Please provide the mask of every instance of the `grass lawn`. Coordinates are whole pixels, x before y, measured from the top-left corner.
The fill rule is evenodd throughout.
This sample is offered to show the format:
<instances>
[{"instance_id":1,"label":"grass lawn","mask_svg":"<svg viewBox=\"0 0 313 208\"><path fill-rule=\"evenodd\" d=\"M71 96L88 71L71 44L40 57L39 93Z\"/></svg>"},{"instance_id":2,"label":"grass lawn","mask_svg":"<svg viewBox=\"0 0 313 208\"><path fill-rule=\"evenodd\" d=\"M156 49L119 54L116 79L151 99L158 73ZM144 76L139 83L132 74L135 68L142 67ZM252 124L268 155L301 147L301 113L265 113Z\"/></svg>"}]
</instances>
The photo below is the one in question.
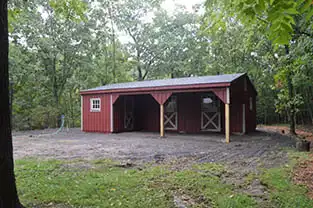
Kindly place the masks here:
<instances>
[{"instance_id":1,"label":"grass lawn","mask_svg":"<svg viewBox=\"0 0 313 208\"><path fill-rule=\"evenodd\" d=\"M305 187L294 185L291 181L291 175L293 167L297 161L306 154L292 153L289 165L283 167L263 170L258 177L267 188L269 193L269 200L265 201L256 200L251 196L238 191L237 187L223 183L221 179L222 175L227 172L227 168L219 164L209 163L198 164L186 169L175 169L170 164L156 165L147 165L142 168L128 168L118 167L116 162L107 160L89 161L43 161L32 159L16 160L16 172L18 189L21 200L27 207L119 207L169 208L175 207L174 198L182 198L187 207L219 207L223 208L274 207L306 208L313 207L313 202L306 195L307 191Z\"/></svg>"}]
</instances>

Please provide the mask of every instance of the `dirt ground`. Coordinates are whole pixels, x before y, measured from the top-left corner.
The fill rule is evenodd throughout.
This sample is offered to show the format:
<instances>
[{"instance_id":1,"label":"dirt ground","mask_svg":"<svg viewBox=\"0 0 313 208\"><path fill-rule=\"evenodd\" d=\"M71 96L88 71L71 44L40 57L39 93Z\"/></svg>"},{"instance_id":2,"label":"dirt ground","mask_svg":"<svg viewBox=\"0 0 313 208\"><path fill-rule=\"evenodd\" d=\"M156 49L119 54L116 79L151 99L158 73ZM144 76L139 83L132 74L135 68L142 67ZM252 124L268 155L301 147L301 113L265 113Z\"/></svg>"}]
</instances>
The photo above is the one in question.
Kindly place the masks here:
<instances>
[{"instance_id":1,"label":"dirt ground","mask_svg":"<svg viewBox=\"0 0 313 208\"><path fill-rule=\"evenodd\" d=\"M134 132L115 134L85 133L77 129L66 130L56 135L50 135L56 130L52 130L40 131L16 132L13 135L14 155L15 159L20 159L26 157L32 157L44 159L82 159L89 160L107 158L122 160L129 160L135 162L161 160L182 157L187 157L192 156L197 158L198 162L218 162L222 161L233 162L237 162L243 159L247 159L251 163L258 161L263 157L267 158L277 154L281 148L294 146L294 141L287 136L283 136L273 132L268 132L260 130L252 134L241 136L232 136L230 144L224 144L224 135L220 134L194 135L189 135L167 134L166 138L161 139L157 133ZM276 162L272 160L267 163Z\"/></svg>"},{"instance_id":2,"label":"dirt ground","mask_svg":"<svg viewBox=\"0 0 313 208\"><path fill-rule=\"evenodd\" d=\"M174 169L179 169L190 168L192 164L206 162L217 162L226 165L228 171L220 177L223 182L238 187L238 191L246 193L261 201L267 200L269 196L267 190L258 179L253 179L247 186L245 178L251 174L259 174L259 168L268 168L280 166L286 164L288 159L286 148L295 146L295 140L271 130L259 128L256 133L240 136L231 135L231 144L224 143L224 134L193 135L167 134L166 138L161 139L157 133L134 132L115 134L85 133L80 131L80 129L71 129L68 131L64 131L56 135L50 135L56 130L16 132L13 135L14 156L16 160L29 157L43 159L84 160L81 164L76 163L74 168L89 168L88 160L103 159L111 159L121 161L122 165L140 166L147 162L154 164L163 163L170 163Z\"/></svg>"},{"instance_id":3,"label":"dirt ground","mask_svg":"<svg viewBox=\"0 0 313 208\"><path fill-rule=\"evenodd\" d=\"M304 125L306 126L301 125L297 125L296 133L298 136L303 138L309 141L313 141L313 131L312 133L313 126L311 125ZM273 125L269 126L263 125L264 126L259 126L261 127L264 129L265 129L280 133L281 134L289 134L289 127L287 124L286 126L282 125Z\"/></svg>"}]
</instances>

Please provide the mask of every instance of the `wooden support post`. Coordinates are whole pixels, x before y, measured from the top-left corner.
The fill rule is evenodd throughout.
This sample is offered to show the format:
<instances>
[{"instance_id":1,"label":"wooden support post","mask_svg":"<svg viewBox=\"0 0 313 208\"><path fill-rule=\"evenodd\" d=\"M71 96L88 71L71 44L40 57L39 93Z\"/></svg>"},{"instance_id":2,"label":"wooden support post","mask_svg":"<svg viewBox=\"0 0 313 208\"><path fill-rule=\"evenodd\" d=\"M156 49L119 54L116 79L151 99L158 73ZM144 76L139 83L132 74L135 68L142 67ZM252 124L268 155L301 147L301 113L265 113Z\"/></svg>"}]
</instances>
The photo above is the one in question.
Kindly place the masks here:
<instances>
[{"instance_id":1,"label":"wooden support post","mask_svg":"<svg viewBox=\"0 0 313 208\"><path fill-rule=\"evenodd\" d=\"M160 136L162 139L165 135L164 134L164 106L162 103L160 106Z\"/></svg>"},{"instance_id":2,"label":"wooden support post","mask_svg":"<svg viewBox=\"0 0 313 208\"><path fill-rule=\"evenodd\" d=\"M226 143L229 143L230 141L230 108L229 104L225 104L225 135Z\"/></svg>"}]
</instances>

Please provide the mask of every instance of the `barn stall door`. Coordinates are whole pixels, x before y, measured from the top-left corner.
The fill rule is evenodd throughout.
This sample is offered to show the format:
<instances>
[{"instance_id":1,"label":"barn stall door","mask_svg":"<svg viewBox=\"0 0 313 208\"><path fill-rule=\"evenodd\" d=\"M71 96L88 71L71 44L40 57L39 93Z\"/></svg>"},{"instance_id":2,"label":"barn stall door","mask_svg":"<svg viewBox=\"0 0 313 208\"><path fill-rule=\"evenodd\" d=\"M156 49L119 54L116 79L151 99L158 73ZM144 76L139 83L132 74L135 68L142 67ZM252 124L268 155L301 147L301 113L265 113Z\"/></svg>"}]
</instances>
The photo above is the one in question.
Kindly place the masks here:
<instances>
[{"instance_id":1,"label":"barn stall door","mask_svg":"<svg viewBox=\"0 0 313 208\"><path fill-rule=\"evenodd\" d=\"M220 101L218 97L213 93L209 93L207 94L202 96L201 99L201 130L204 131L208 131L217 132L221 131L221 118L220 105Z\"/></svg>"},{"instance_id":2,"label":"barn stall door","mask_svg":"<svg viewBox=\"0 0 313 208\"><path fill-rule=\"evenodd\" d=\"M177 104L177 97L175 96L171 96L167 101L165 104L164 121L164 128L167 130L177 130L178 125L178 121Z\"/></svg>"},{"instance_id":3,"label":"barn stall door","mask_svg":"<svg viewBox=\"0 0 313 208\"><path fill-rule=\"evenodd\" d=\"M134 97L132 97L126 96L124 100L124 107L125 111L124 118L124 128L127 130L133 130L134 128Z\"/></svg>"}]
</instances>

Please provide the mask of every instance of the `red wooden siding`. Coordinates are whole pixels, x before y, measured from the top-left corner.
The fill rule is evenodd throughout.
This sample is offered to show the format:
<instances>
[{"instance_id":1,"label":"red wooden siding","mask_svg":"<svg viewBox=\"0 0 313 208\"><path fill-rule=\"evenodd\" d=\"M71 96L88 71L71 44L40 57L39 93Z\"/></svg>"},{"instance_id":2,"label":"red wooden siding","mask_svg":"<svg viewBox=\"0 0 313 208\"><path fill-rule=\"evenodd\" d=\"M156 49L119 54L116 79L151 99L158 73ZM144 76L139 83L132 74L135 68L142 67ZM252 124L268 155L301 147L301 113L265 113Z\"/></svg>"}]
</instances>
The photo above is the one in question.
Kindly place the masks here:
<instances>
[{"instance_id":1,"label":"red wooden siding","mask_svg":"<svg viewBox=\"0 0 313 208\"><path fill-rule=\"evenodd\" d=\"M122 96L120 96L113 105L113 132L120 132L124 131L124 97Z\"/></svg>"},{"instance_id":2,"label":"red wooden siding","mask_svg":"<svg viewBox=\"0 0 313 208\"><path fill-rule=\"evenodd\" d=\"M83 96L83 122L84 126L83 127L83 131L88 132L104 132L106 133L110 132L110 109L111 111L110 104L110 95L108 94L105 94L101 95L93 95ZM101 111L99 112L91 112L90 109L90 99L92 98L100 98L101 102Z\"/></svg>"},{"instance_id":3,"label":"red wooden siding","mask_svg":"<svg viewBox=\"0 0 313 208\"><path fill-rule=\"evenodd\" d=\"M116 102L120 95L118 94L112 94L112 104L114 104Z\"/></svg>"},{"instance_id":4,"label":"red wooden siding","mask_svg":"<svg viewBox=\"0 0 313 208\"><path fill-rule=\"evenodd\" d=\"M243 104L245 104L245 115L246 133L255 131L256 125L256 107L255 105L256 93L253 87L247 77L248 76L243 76L232 83L231 88L231 124L231 128L233 132L240 132L240 134L243 130L242 127L243 123L242 119L243 111ZM249 106L250 102L249 100L251 96L253 100L253 109L251 112ZM245 86L245 81L246 83L246 89Z\"/></svg>"},{"instance_id":5,"label":"red wooden siding","mask_svg":"<svg viewBox=\"0 0 313 208\"><path fill-rule=\"evenodd\" d=\"M227 101L227 88L215 88L217 89L212 89L212 93L213 91L215 95L224 103L228 102Z\"/></svg>"},{"instance_id":6,"label":"red wooden siding","mask_svg":"<svg viewBox=\"0 0 313 208\"><path fill-rule=\"evenodd\" d=\"M182 94L178 94L177 98L178 106L178 132L193 133L197 133L201 131L201 94L199 93L184 93L186 94L180 93Z\"/></svg>"}]
</instances>

